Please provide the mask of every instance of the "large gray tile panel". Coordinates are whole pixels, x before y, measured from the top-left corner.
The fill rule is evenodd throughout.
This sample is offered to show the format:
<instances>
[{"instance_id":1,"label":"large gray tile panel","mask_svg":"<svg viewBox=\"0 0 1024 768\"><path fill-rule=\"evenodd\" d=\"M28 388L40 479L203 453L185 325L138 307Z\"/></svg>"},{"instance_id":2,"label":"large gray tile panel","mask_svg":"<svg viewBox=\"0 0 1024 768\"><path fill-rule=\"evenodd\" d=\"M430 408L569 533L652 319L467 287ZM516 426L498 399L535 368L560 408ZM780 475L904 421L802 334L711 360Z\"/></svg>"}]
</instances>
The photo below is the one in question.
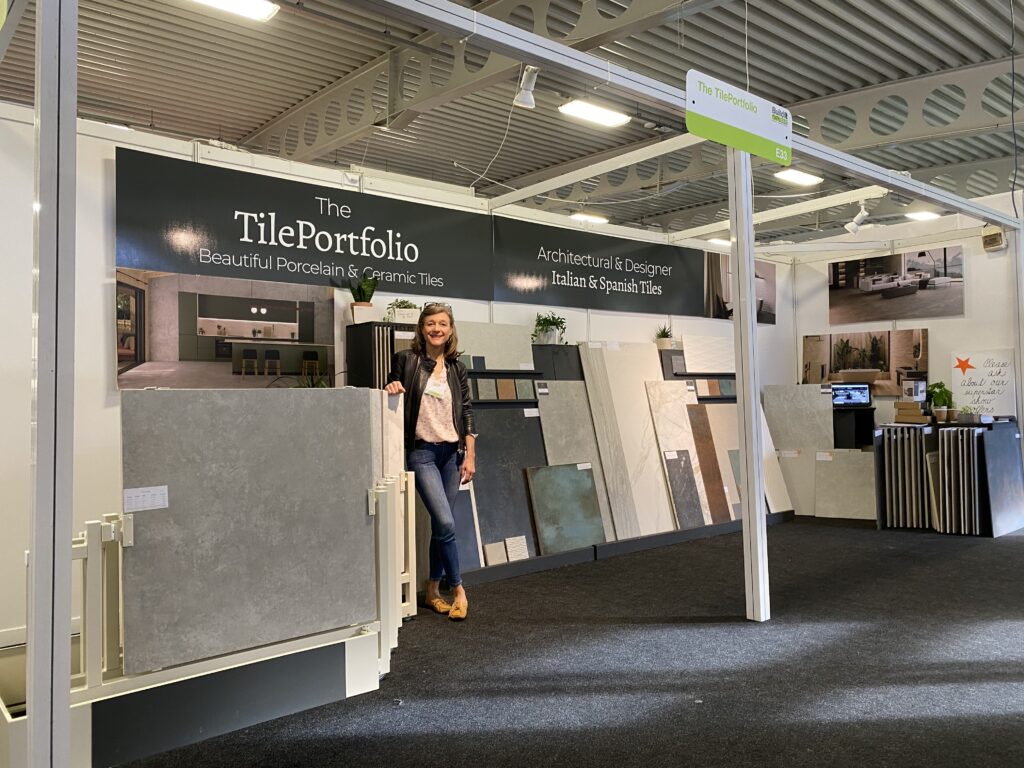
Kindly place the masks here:
<instances>
[{"instance_id":1,"label":"large gray tile panel","mask_svg":"<svg viewBox=\"0 0 1024 768\"><path fill-rule=\"evenodd\" d=\"M763 388L763 400L765 416L776 448L783 450L795 450L824 451L834 449L834 440L832 418L833 409L829 394L823 393L819 384L801 385L768 385Z\"/></svg>"},{"instance_id":2,"label":"large gray tile panel","mask_svg":"<svg viewBox=\"0 0 1024 768\"><path fill-rule=\"evenodd\" d=\"M122 443L124 488L168 485L169 509L135 512L135 545L123 551L124 663L126 674L136 674L376 619L375 530L366 508L367 489L374 484L371 426L374 412L380 413L379 392L354 389L231 390L127 391L122 393Z\"/></svg>"},{"instance_id":3,"label":"large gray tile panel","mask_svg":"<svg viewBox=\"0 0 1024 768\"><path fill-rule=\"evenodd\" d=\"M457 321L456 325L459 338L459 348L466 354L485 358L487 370L516 370L533 368L533 352L531 338L532 328L524 325L499 324Z\"/></svg>"},{"instance_id":4,"label":"large gray tile panel","mask_svg":"<svg viewBox=\"0 0 1024 768\"><path fill-rule=\"evenodd\" d=\"M982 439L988 495L991 514L992 535L1001 536L1024 527L1024 467L1022 463L1020 448L1020 434L1016 425L1007 428L997 427L982 434Z\"/></svg>"},{"instance_id":5,"label":"large gray tile panel","mask_svg":"<svg viewBox=\"0 0 1024 768\"><path fill-rule=\"evenodd\" d=\"M668 468L666 456L674 452L686 453L690 458L690 465L698 495L699 508L704 524L711 524L712 518L703 478L697 458L696 445L687 409L687 405L697 405L697 393L691 390L688 383L681 381L650 381L645 384L659 449L666 466L670 487L672 487L672 472ZM681 524L685 516L678 507L676 489L672 489L673 502L677 518Z\"/></svg>"},{"instance_id":6,"label":"large gray tile panel","mask_svg":"<svg viewBox=\"0 0 1024 768\"><path fill-rule=\"evenodd\" d=\"M674 451L665 456L665 464L674 505L680 530L701 527L705 525L698 488L694 478L694 463L688 450Z\"/></svg>"},{"instance_id":7,"label":"large gray tile panel","mask_svg":"<svg viewBox=\"0 0 1024 768\"><path fill-rule=\"evenodd\" d=\"M525 468L547 465L540 417L528 416L522 407L479 408L475 413L478 432L476 470L474 483L481 538L485 545L520 535L526 536L529 556L536 555L536 550L525 476Z\"/></svg>"},{"instance_id":8,"label":"large gray tile panel","mask_svg":"<svg viewBox=\"0 0 1024 768\"><path fill-rule=\"evenodd\" d=\"M615 541L616 535L609 504L604 472L593 422L586 386L583 381L546 381L548 394L538 394L538 406L541 416L546 453L550 464L573 464L590 463L593 473L606 541Z\"/></svg>"},{"instance_id":9,"label":"large gray tile panel","mask_svg":"<svg viewBox=\"0 0 1024 768\"><path fill-rule=\"evenodd\" d=\"M815 460L815 515L819 517L875 520L877 514L875 488L875 462L873 452L843 449L831 451L831 460Z\"/></svg>"},{"instance_id":10,"label":"large gray tile panel","mask_svg":"<svg viewBox=\"0 0 1024 768\"><path fill-rule=\"evenodd\" d=\"M534 518L541 554L547 555L606 542L604 534L593 472L576 464L554 466L527 468L527 475Z\"/></svg>"}]
</instances>

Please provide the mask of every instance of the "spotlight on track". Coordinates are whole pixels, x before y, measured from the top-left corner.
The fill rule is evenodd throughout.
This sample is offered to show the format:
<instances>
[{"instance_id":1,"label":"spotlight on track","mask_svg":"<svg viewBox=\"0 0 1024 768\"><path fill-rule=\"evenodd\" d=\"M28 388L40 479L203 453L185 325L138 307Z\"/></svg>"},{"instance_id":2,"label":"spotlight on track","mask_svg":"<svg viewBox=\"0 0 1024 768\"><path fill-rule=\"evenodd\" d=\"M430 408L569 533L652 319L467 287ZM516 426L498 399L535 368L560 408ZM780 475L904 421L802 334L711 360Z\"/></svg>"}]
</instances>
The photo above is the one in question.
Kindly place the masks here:
<instances>
[{"instance_id":1,"label":"spotlight on track","mask_svg":"<svg viewBox=\"0 0 1024 768\"><path fill-rule=\"evenodd\" d=\"M868 217L869 214L862 201L860 205L860 210L851 221L844 225L844 229L851 234L856 234L859 230L861 226Z\"/></svg>"},{"instance_id":2,"label":"spotlight on track","mask_svg":"<svg viewBox=\"0 0 1024 768\"><path fill-rule=\"evenodd\" d=\"M529 109L535 109L535 101L533 93L537 78L540 68L532 65L526 65L521 78L518 90L513 101L514 106Z\"/></svg>"}]
</instances>

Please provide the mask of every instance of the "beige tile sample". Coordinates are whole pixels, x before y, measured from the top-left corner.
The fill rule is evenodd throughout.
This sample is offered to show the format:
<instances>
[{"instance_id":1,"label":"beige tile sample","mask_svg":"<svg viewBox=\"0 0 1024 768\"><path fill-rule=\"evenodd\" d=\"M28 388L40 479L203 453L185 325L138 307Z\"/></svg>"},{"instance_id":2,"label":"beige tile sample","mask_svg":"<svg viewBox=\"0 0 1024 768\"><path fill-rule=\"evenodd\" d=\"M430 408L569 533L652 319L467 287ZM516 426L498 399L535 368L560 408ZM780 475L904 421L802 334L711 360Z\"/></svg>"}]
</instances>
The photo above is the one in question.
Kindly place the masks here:
<instances>
[{"instance_id":1,"label":"beige tile sample","mask_svg":"<svg viewBox=\"0 0 1024 768\"><path fill-rule=\"evenodd\" d=\"M524 366L533 369L533 357L531 336L532 328L524 325L469 322L457 322L456 326L459 338L459 349L466 354L485 358L487 369L494 370L520 370Z\"/></svg>"},{"instance_id":2,"label":"beige tile sample","mask_svg":"<svg viewBox=\"0 0 1024 768\"><path fill-rule=\"evenodd\" d=\"M848 449L836 449L829 452L823 452L822 457L829 455L831 460L815 460L815 515L821 517L874 520L876 516L875 459L873 452Z\"/></svg>"}]
</instances>

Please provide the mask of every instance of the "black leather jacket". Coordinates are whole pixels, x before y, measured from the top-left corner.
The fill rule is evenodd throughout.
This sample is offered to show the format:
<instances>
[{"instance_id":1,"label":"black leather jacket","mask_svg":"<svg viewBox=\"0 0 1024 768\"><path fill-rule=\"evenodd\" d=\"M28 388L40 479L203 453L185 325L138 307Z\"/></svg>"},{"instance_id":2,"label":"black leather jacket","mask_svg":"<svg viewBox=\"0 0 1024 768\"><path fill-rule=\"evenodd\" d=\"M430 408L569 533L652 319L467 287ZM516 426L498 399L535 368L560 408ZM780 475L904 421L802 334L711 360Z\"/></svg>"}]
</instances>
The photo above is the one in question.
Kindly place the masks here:
<instances>
[{"instance_id":1,"label":"black leather jacket","mask_svg":"<svg viewBox=\"0 0 1024 768\"><path fill-rule=\"evenodd\" d=\"M405 389L404 409L406 450L411 449L415 441L415 432L423 393L436 364L434 360L425 355L416 353L411 350L403 350L393 356L388 382L400 381ZM472 404L466 368L458 359L447 359L447 378L452 395L453 419L459 438L460 451L465 449L467 435L475 434Z\"/></svg>"}]
</instances>

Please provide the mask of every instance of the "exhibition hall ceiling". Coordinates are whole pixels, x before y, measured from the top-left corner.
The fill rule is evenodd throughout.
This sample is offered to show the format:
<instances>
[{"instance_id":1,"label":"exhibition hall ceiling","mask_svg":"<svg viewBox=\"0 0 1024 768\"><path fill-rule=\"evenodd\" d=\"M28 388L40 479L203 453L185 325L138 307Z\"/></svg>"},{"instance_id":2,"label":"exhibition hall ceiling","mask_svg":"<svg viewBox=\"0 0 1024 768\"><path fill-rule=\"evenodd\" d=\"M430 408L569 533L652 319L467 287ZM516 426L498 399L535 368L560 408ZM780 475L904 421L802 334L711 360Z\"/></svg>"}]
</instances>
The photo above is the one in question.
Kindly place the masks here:
<instances>
[{"instance_id":1,"label":"exhibition hall ceiling","mask_svg":"<svg viewBox=\"0 0 1024 768\"><path fill-rule=\"evenodd\" d=\"M80 0L79 115L188 139L219 140L253 151L319 164L380 169L476 189L477 194L492 197L587 165L589 159L600 159L686 132L682 116L635 102L628 94L576 76L541 69L534 92L536 109L512 108L523 63L371 11L373 3L280 0L281 10L267 23L250 22L189 0ZM874 0L858 4L828 0L553 0L490 0L458 3L589 52L638 73L681 87L691 67L745 88L792 109L799 133L971 198L1010 190L1014 154L1011 119L1024 103L1024 75L1019 74L1011 110L1010 0ZM616 224L680 232L727 218L727 195L723 148L706 142L521 202L554 213L597 211ZM800 161L795 166L825 178L817 187L800 188L775 179L772 166L755 164L756 207L761 211L855 188L859 183ZM32 103L34 2L29 2L0 68L0 100ZM855 202L758 228L759 240L800 239L838 232L859 208ZM581 96L622 111L632 118L620 128L603 128L565 118L557 106ZM900 220L915 202L893 196L868 202L869 224ZM1013 0L1018 36L1024 31L1024 0Z\"/></svg>"}]
</instances>

